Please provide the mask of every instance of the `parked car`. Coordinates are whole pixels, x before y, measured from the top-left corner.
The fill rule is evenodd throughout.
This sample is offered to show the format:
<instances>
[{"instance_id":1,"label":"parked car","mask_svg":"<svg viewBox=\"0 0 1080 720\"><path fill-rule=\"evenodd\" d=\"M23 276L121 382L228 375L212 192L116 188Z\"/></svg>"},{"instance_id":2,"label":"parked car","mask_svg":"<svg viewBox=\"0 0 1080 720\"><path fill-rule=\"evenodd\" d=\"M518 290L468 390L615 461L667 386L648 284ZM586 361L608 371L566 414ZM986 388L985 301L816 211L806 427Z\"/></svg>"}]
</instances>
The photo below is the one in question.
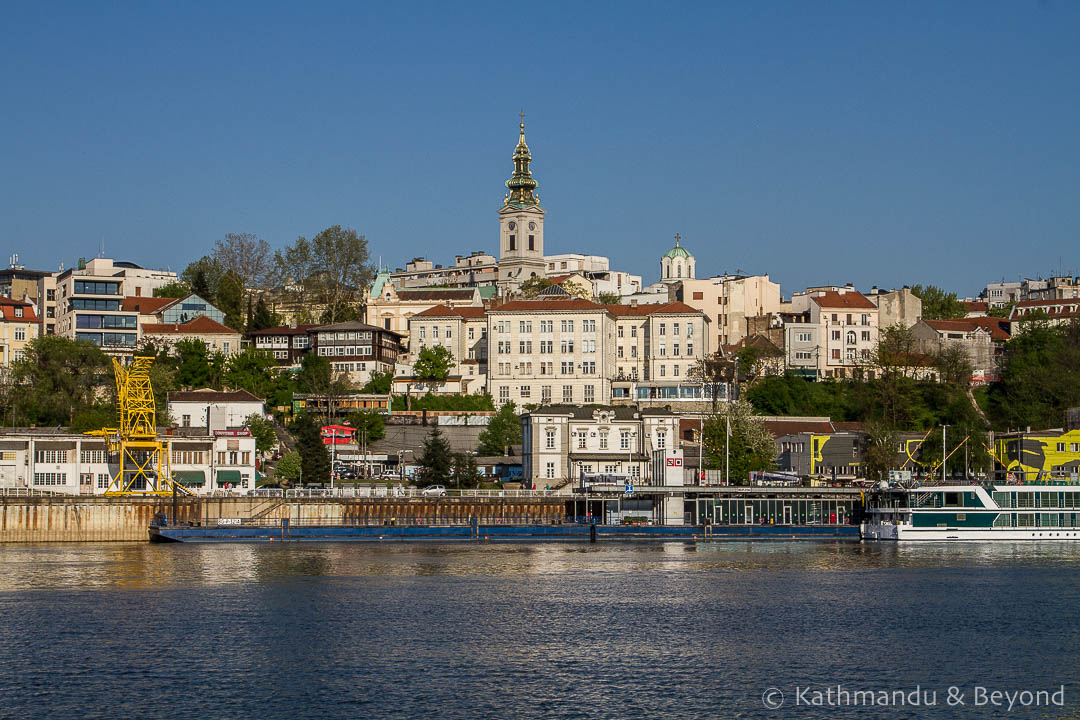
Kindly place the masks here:
<instances>
[{"instance_id":1,"label":"parked car","mask_svg":"<svg viewBox=\"0 0 1080 720\"><path fill-rule=\"evenodd\" d=\"M446 496L447 492L445 486L441 485L431 485L426 487L421 491L421 495L427 497L441 497Z\"/></svg>"}]
</instances>

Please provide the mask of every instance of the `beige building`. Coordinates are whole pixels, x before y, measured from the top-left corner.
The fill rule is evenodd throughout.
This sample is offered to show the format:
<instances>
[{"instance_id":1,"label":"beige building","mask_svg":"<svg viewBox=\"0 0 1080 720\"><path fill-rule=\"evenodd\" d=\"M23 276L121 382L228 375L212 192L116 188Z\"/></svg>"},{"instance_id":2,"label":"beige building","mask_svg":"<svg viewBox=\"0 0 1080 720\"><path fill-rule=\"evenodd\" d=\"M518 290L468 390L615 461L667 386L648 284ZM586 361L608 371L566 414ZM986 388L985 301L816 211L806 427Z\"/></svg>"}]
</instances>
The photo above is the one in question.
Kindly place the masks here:
<instances>
[{"instance_id":1,"label":"beige building","mask_svg":"<svg viewBox=\"0 0 1080 720\"><path fill-rule=\"evenodd\" d=\"M0 368L10 368L11 363L23 359L27 344L38 336L40 331L39 319L34 311L34 307L30 302L2 297L0 301Z\"/></svg>"},{"instance_id":2,"label":"beige building","mask_svg":"<svg viewBox=\"0 0 1080 720\"><path fill-rule=\"evenodd\" d=\"M931 356L939 353L949 347L956 346L962 348L973 366L972 382L981 383L996 378L997 370L996 348L990 330L971 320L960 319L958 320L924 320L917 323L912 327L912 335L916 348L920 353Z\"/></svg>"},{"instance_id":3,"label":"beige building","mask_svg":"<svg viewBox=\"0 0 1080 720\"><path fill-rule=\"evenodd\" d=\"M615 402L629 401L639 403L702 400L701 383L693 379L693 369L712 349L709 344L709 319L704 313L679 301L661 304L629 305L611 305L605 306L615 319L615 372L612 378L611 400Z\"/></svg>"},{"instance_id":4,"label":"beige building","mask_svg":"<svg viewBox=\"0 0 1080 720\"><path fill-rule=\"evenodd\" d=\"M745 276L735 275L723 275L711 278L683 280L675 286L675 299L703 312L711 321L709 346L714 350L723 345L736 345L748 335L748 318L779 312L781 304L779 284L771 281L768 275Z\"/></svg>"},{"instance_id":5,"label":"beige building","mask_svg":"<svg viewBox=\"0 0 1080 720\"><path fill-rule=\"evenodd\" d=\"M204 343L211 353L220 352L227 356L238 353L241 349L241 333L232 329L205 316L200 316L183 323L146 323L141 325L141 334L142 338L170 347L183 340L196 340Z\"/></svg>"},{"instance_id":6,"label":"beige building","mask_svg":"<svg viewBox=\"0 0 1080 720\"><path fill-rule=\"evenodd\" d=\"M451 374L460 375L463 391L470 394L487 388L488 362L488 322L485 308L479 307L462 307L452 308L442 304L412 316L409 320L409 332L411 339L408 360L410 365L414 364L421 349L439 344L448 349L453 359L454 367Z\"/></svg>"},{"instance_id":7,"label":"beige building","mask_svg":"<svg viewBox=\"0 0 1080 720\"><path fill-rule=\"evenodd\" d=\"M818 288L793 295L791 304L794 315L800 322L785 323L785 349L788 367L800 373L818 377L851 378L859 374L872 359L872 355L877 346L879 329L878 308L870 299L849 286L824 289Z\"/></svg>"},{"instance_id":8,"label":"beige building","mask_svg":"<svg viewBox=\"0 0 1080 720\"><path fill-rule=\"evenodd\" d=\"M482 294L479 288L399 289L390 282L389 274L383 273L378 276L370 289L366 307L367 323L400 334L407 343L409 336L409 320L413 316L438 306L453 308L464 307L483 308Z\"/></svg>"},{"instance_id":9,"label":"beige building","mask_svg":"<svg viewBox=\"0 0 1080 720\"><path fill-rule=\"evenodd\" d=\"M908 328L912 327L922 319L922 301L907 287L897 290L881 291L874 287L866 297L878 307L879 315L879 327L886 328L899 324Z\"/></svg>"}]
</instances>

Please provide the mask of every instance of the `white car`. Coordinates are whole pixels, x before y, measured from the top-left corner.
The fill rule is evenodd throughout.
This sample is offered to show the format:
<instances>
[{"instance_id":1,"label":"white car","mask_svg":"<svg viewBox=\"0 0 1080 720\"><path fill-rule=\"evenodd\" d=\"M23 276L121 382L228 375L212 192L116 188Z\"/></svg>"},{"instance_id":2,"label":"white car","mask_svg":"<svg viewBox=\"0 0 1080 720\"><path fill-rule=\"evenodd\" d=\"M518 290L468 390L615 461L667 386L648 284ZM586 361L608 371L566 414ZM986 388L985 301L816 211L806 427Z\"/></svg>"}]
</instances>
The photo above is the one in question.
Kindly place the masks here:
<instances>
[{"instance_id":1,"label":"white car","mask_svg":"<svg viewBox=\"0 0 1080 720\"><path fill-rule=\"evenodd\" d=\"M421 496L430 497L442 497L447 495L447 491L444 485L431 485L424 488L421 492Z\"/></svg>"}]
</instances>

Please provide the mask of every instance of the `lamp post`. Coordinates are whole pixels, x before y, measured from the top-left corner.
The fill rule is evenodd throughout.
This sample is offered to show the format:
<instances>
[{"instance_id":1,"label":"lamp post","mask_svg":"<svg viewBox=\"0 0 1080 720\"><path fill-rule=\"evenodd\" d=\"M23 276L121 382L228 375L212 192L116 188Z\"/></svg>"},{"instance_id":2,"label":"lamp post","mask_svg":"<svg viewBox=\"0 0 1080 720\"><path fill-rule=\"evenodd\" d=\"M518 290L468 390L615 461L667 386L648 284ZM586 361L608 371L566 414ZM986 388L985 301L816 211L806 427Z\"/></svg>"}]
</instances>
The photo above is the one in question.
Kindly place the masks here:
<instances>
[{"instance_id":1,"label":"lamp post","mask_svg":"<svg viewBox=\"0 0 1080 720\"><path fill-rule=\"evenodd\" d=\"M942 454L943 452L942 471L942 483L945 484L946 482L946 469L945 469L947 458L946 429L948 426L943 424L943 447Z\"/></svg>"}]
</instances>

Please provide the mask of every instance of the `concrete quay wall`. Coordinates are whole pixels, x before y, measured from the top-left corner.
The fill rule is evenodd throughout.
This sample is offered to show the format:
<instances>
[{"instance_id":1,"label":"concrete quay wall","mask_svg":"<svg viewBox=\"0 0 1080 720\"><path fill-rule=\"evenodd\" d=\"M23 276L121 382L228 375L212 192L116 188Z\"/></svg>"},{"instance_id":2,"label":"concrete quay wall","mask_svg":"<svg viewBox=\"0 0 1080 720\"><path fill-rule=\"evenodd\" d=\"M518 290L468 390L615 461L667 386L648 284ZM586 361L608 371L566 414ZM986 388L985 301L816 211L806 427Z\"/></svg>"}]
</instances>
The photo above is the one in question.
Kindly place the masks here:
<instances>
[{"instance_id":1,"label":"concrete quay wall","mask_svg":"<svg viewBox=\"0 0 1080 720\"><path fill-rule=\"evenodd\" d=\"M348 498L332 499L310 498L212 497L193 499L178 499L175 506L177 522L216 525L219 518L237 518L243 521L277 521L287 518L294 524L370 523L416 524L422 521L466 521L473 516L483 522L525 522L548 523L562 518L565 512L562 498ZM0 542L148 541L148 525L157 513L173 516L174 506L171 498L82 496L55 496L51 497L0 497Z\"/></svg>"}]
</instances>

